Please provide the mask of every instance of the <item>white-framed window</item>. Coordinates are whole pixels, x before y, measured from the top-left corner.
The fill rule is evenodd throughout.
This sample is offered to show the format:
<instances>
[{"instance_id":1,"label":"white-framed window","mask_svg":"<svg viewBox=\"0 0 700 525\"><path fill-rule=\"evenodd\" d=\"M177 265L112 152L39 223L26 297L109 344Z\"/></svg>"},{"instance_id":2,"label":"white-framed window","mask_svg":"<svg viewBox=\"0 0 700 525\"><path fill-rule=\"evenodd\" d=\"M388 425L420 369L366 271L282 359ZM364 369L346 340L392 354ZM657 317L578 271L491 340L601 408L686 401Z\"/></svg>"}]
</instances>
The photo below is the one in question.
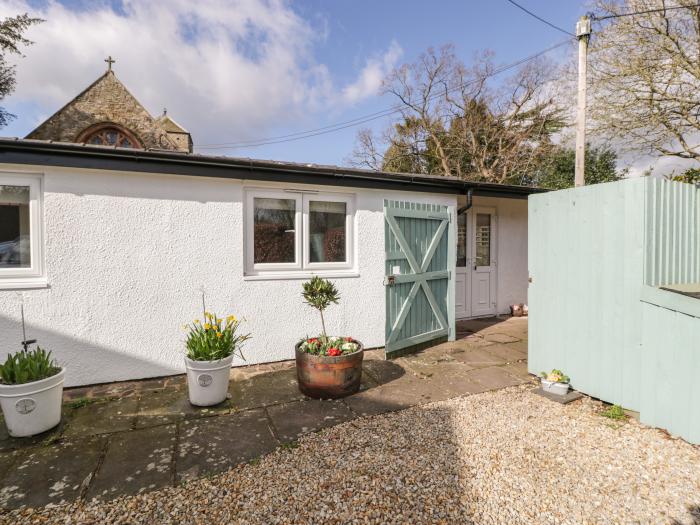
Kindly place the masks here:
<instances>
[{"instance_id":1,"label":"white-framed window","mask_svg":"<svg viewBox=\"0 0 700 525\"><path fill-rule=\"evenodd\" d=\"M18 288L45 285L43 272L42 189L42 179L40 175L0 173L0 288Z\"/></svg>"},{"instance_id":2,"label":"white-framed window","mask_svg":"<svg viewBox=\"0 0 700 525\"><path fill-rule=\"evenodd\" d=\"M354 265L354 252L353 231L355 210L354 196L350 194L318 192L309 190L290 190L247 189L246 193L245 242L245 266L247 275L269 275L293 273L318 273L350 270Z\"/></svg>"}]
</instances>

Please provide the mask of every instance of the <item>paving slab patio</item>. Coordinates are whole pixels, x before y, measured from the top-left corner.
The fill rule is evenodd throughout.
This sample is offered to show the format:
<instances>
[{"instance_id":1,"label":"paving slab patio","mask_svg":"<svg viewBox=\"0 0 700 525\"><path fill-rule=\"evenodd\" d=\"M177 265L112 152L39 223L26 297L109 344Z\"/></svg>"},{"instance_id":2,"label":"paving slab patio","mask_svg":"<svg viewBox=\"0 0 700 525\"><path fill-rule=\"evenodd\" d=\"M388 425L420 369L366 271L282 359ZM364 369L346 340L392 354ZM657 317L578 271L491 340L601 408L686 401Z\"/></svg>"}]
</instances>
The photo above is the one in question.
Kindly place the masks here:
<instances>
[{"instance_id":1,"label":"paving slab patio","mask_svg":"<svg viewBox=\"0 0 700 525\"><path fill-rule=\"evenodd\" d=\"M0 505L5 508L14 508L22 506L34 507L49 504L58 504L71 501L81 496L92 476L104 451L105 438L92 438L74 442L27 449L23 455L18 453L12 466L4 477L0 491Z\"/></svg>"},{"instance_id":2,"label":"paving slab patio","mask_svg":"<svg viewBox=\"0 0 700 525\"><path fill-rule=\"evenodd\" d=\"M110 437L101 465L94 478L89 485L87 497L105 499L125 494L132 495L172 483L174 453L177 436L176 425L172 424L118 433Z\"/></svg>"},{"instance_id":3,"label":"paving slab patio","mask_svg":"<svg viewBox=\"0 0 700 525\"><path fill-rule=\"evenodd\" d=\"M147 491L226 470L240 463L250 461L281 446L292 445L300 436L359 417L376 415L435 401L516 385L532 380L527 371L527 318L493 318L457 322L457 339L393 360L384 360L382 349L365 352L362 387L359 393L338 401L309 400L298 391L293 361L233 368L228 400L216 407L200 408L189 405L184 376L66 389L62 423L55 429L29 439L11 439L0 422L0 507L42 506L82 498L108 499Z\"/></svg>"},{"instance_id":4,"label":"paving slab patio","mask_svg":"<svg viewBox=\"0 0 700 525\"><path fill-rule=\"evenodd\" d=\"M278 446L279 442L271 430L269 418L264 409L258 408L234 414L229 417L216 417L187 421L181 426L176 463L176 471L177 481L181 482L204 475L221 472L237 464L255 459Z\"/></svg>"}]
</instances>

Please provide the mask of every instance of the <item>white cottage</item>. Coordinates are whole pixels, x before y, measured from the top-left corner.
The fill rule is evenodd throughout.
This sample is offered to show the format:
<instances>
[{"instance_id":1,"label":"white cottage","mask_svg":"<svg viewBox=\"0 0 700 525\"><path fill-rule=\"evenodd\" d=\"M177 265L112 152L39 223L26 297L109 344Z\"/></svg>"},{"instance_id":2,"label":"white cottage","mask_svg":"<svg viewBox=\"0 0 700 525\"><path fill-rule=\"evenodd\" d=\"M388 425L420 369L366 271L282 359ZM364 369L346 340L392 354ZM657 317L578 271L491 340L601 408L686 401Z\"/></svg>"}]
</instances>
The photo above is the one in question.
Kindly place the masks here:
<instances>
[{"instance_id":1,"label":"white cottage","mask_svg":"<svg viewBox=\"0 0 700 525\"><path fill-rule=\"evenodd\" d=\"M353 335L367 346L400 350L428 340L455 337L455 320L508 313L510 304L527 301L527 196L538 189L469 182L453 178L375 172L344 168L208 156L171 151L158 151L0 138L0 358L21 348L20 303L24 303L28 337L35 338L67 366L67 386L80 385L183 373L183 324L201 316L203 291L208 310L243 317L253 337L244 351L248 364L291 359L296 340L319 331L317 315L301 301L301 281L315 274L332 279L340 290L342 301L327 311L327 324L333 332Z\"/></svg>"}]
</instances>

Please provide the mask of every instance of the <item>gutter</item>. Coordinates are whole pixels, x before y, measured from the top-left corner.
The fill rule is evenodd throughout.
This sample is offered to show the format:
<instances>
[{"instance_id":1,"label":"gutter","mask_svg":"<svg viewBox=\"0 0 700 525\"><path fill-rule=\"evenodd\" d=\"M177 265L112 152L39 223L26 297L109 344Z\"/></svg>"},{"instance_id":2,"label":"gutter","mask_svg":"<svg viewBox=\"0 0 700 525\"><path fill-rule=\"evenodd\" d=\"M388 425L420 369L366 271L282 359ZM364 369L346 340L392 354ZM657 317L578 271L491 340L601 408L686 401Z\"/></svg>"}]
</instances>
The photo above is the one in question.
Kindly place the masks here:
<instances>
[{"instance_id":1,"label":"gutter","mask_svg":"<svg viewBox=\"0 0 700 525\"><path fill-rule=\"evenodd\" d=\"M515 198L525 198L532 193L540 193L541 189L522 186L510 186L466 181L454 178L375 172L350 168L346 170L332 166L322 166L220 157L211 157L174 152L134 150L114 147L101 147L68 143L46 142L17 139L0 139L0 162L6 163L44 165L93 169L103 169L236 179L347 186L387 189L407 189L401 187L408 185L417 191L427 191L457 194L478 195Z\"/></svg>"}]
</instances>

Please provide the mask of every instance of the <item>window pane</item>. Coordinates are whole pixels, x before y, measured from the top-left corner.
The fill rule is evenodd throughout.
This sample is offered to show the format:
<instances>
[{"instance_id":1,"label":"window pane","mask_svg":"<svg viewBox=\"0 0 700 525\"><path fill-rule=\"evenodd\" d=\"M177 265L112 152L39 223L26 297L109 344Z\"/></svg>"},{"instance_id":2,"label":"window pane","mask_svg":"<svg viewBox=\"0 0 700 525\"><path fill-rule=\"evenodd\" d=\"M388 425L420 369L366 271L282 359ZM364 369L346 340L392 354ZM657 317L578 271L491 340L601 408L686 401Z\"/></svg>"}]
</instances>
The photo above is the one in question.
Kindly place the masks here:
<instances>
[{"instance_id":1,"label":"window pane","mask_svg":"<svg viewBox=\"0 0 700 525\"><path fill-rule=\"evenodd\" d=\"M466 254L467 250L467 245L466 241L467 233L467 214L465 213L458 216L457 245L457 260L456 267L465 267L467 258Z\"/></svg>"},{"instance_id":2,"label":"window pane","mask_svg":"<svg viewBox=\"0 0 700 525\"><path fill-rule=\"evenodd\" d=\"M309 259L310 263L327 262L346 262L346 203L340 202L309 201Z\"/></svg>"},{"instance_id":3,"label":"window pane","mask_svg":"<svg viewBox=\"0 0 700 525\"><path fill-rule=\"evenodd\" d=\"M491 242L491 214L477 214L476 223L476 255L475 266L490 266Z\"/></svg>"},{"instance_id":4,"label":"window pane","mask_svg":"<svg viewBox=\"0 0 700 525\"><path fill-rule=\"evenodd\" d=\"M26 268L31 266L30 255L30 220L29 216L30 188L26 186L20 186L0 185L0 268Z\"/></svg>"},{"instance_id":5,"label":"window pane","mask_svg":"<svg viewBox=\"0 0 700 525\"><path fill-rule=\"evenodd\" d=\"M254 197L254 263L295 263L295 221L296 203L295 199L260 198Z\"/></svg>"}]
</instances>

